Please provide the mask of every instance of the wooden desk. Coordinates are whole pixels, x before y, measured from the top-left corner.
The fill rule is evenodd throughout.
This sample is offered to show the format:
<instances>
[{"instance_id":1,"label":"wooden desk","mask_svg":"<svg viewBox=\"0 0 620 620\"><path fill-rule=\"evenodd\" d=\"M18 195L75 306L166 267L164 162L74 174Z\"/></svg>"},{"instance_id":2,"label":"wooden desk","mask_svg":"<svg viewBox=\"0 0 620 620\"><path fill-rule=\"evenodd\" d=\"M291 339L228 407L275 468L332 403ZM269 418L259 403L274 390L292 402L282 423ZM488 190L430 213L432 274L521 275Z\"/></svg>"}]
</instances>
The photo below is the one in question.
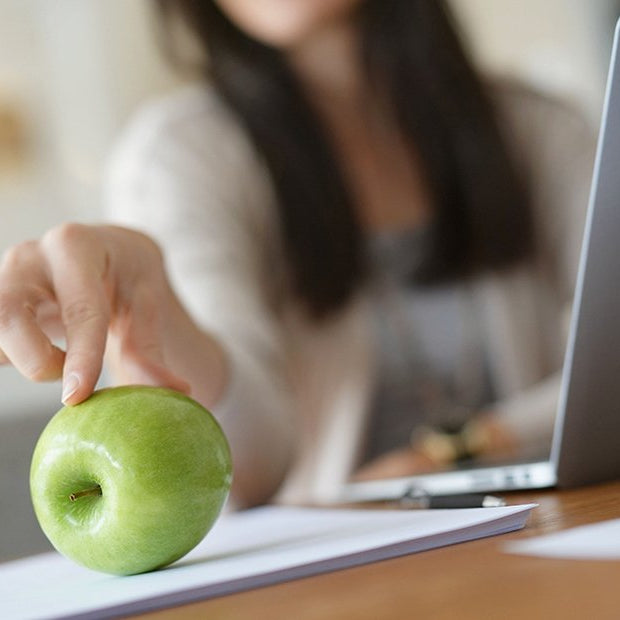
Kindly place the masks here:
<instances>
[{"instance_id":1,"label":"wooden desk","mask_svg":"<svg viewBox=\"0 0 620 620\"><path fill-rule=\"evenodd\" d=\"M620 517L620 482L575 490L521 493L508 496L509 503L537 502L541 505L533 513L525 529L519 532L466 543L206 601L142 616L151 620L205 618L222 620L231 619L343 620L440 619L474 620L499 619L620 619L620 562L552 560L506 554L501 549L507 541L556 531L602 520Z\"/></svg>"}]
</instances>

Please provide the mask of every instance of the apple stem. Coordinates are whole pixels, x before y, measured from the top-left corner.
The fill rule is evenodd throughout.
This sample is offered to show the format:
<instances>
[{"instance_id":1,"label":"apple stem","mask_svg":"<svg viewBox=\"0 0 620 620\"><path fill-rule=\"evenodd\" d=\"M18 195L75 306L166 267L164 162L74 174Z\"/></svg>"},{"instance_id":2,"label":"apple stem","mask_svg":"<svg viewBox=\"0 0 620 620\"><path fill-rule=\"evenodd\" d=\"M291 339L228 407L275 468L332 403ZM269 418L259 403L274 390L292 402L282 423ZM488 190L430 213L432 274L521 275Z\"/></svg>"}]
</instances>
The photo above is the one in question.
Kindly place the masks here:
<instances>
[{"instance_id":1,"label":"apple stem","mask_svg":"<svg viewBox=\"0 0 620 620\"><path fill-rule=\"evenodd\" d=\"M76 492L70 494L69 499L73 502L82 497L95 495L100 496L102 495L102 490L100 485L93 486L94 487Z\"/></svg>"}]
</instances>

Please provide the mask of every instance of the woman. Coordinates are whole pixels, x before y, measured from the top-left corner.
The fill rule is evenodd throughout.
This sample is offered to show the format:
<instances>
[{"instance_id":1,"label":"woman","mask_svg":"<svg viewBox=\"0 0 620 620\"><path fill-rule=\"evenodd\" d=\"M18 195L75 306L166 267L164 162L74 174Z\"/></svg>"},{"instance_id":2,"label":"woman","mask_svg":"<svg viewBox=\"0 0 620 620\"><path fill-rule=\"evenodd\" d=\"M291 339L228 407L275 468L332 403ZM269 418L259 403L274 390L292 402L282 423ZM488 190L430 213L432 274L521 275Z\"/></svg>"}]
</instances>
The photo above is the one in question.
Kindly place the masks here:
<instances>
[{"instance_id":1,"label":"woman","mask_svg":"<svg viewBox=\"0 0 620 620\"><path fill-rule=\"evenodd\" d=\"M560 315L570 298L590 161L589 133L571 111L513 86L484 84L470 68L443 4L434 0L217 0L212 2L181 0L160 2L165 18L183 17L210 58L205 82L144 111L125 134L113 159L107 193L108 216L120 226L60 226L36 242L19 245L6 255L0 273L0 348L3 358L35 381L63 377L63 401L72 405L89 396L99 375L107 339L110 364L118 381L161 384L187 391L217 414L231 442L235 464L234 496L238 505L253 505L274 496L298 499L325 497L355 472L365 476L404 474L444 465L465 454L506 452L548 436L563 345ZM55 330L67 335L67 355L48 340ZM433 433L420 435L419 428L430 425Z\"/></svg>"}]
</instances>

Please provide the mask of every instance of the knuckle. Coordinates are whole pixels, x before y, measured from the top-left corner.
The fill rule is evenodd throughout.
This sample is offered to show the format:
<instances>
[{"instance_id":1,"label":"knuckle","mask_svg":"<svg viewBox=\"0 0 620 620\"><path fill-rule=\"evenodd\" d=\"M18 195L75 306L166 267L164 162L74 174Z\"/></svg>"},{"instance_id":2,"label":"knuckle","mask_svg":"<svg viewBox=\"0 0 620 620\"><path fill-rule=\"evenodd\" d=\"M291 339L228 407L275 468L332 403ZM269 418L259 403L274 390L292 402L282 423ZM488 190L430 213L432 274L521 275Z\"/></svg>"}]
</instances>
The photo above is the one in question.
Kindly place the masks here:
<instances>
[{"instance_id":1,"label":"knuckle","mask_svg":"<svg viewBox=\"0 0 620 620\"><path fill-rule=\"evenodd\" d=\"M162 250L158 243L153 238L148 235L138 231L134 231L135 238L133 243L139 247L140 247L142 256L150 266L162 264L164 259Z\"/></svg>"},{"instance_id":2,"label":"knuckle","mask_svg":"<svg viewBox=\"0 0 620 620\"><path fill-rule=\"evenodd\" d=\"M78 242L84 238L89 228L85 225L73 222L66 222L54 227L44 234L42 241L44 247L52 250L56 250L74 246Z\"/></svg>"},{"instance_id":3,"label":"knuckle","mask_svg":"<svg viewBox=\"0 0 620 620\"><path fill-rule=\"evenodd\" d=\"M32 381L37 382L41 382L45 381L48 375L47 369L45 363L37 364L34 363L24 368L23 374Z\"/></svg>"},{"instance_id":4,"label":"knuckle","mask_svg":"<svg viewBox=\"0 0 620 620\"><path fill-rule=\"evenodd\" d=\"M159 244L150 236L138 230L114 226L107 226L99 230L103 240L104 244L115 258L114 263L118 269L118 265L131 266L122 275L134 284L147 281L151 285L157 285L165 273L164 254Z\"/></svg>"},{"instance_id":5,"label":"knuckle","mask_svg":"<svg viewBox=\"0 0 620 620\"><path fill-rule=\"evenodd\" d=\"M106 319L106 312L104 308L98 307L89 300L85 299L78 299L65 305L62 311L63 323L71 325L89 323Z\"/></svg>"},{"instance_id":6,"label":"knuckle","mask_svg":"<svg viewBox=\"0 0 620 620\"><path fill-rule=\"evenodd\" d=\"M0 331L10 329L17 319L21 319L26 315L35 315L37 306L42 302L49 300L49 293L42 287L35 283L27 282L19 284L0 285Z\"/></svg>"},{"instance_id":7,"label":"knuckle","mask_svg":"<svg viewBox=\"0 0 620 620\"><path fill-rule=\"evenodd\" d=\"M163 259L163 256L161 248L155 240L149 236L142 234L141 237L146 248L152 257L159 259Z\"/></svg>"},{"instance_id":8,"label":"knuckle","mask_svg":"<svg viewBox=\"0 0 620 620\"><path fill-rule=\"evenodd\" d=\"M31 258L36 251L38 246L38 242L32 240L28 240L14 245L4 251L0 260L0 264L3 272L11 271L20 266L26 261L31 259Z\"/></svg>"},{"instance_id":9,"label":"knuckle","mask_svg":"<svg viewBox=\"0 0 620 620\"><path fill-rule=\"evenodd\" d=\"M4 289L0 289L0 331L4 331L8 329L12 326L20 304L21 297L15 289L11 288Z\"/></svg>"},{"instance_id":10,"label":"knuckle","mask_svg":"<svg viewBox=\"0 0 620 620\"><path fill-rule=\"evenodd\" d=\"M59 365L57 362L57 356L52 347L50 346L47 351L41 353L37 356L33 356L32 361L25 366L22 373L29 379L35 382L41 382L48 381L57 377L60 371Z\"/></svg>"}]
</instances>

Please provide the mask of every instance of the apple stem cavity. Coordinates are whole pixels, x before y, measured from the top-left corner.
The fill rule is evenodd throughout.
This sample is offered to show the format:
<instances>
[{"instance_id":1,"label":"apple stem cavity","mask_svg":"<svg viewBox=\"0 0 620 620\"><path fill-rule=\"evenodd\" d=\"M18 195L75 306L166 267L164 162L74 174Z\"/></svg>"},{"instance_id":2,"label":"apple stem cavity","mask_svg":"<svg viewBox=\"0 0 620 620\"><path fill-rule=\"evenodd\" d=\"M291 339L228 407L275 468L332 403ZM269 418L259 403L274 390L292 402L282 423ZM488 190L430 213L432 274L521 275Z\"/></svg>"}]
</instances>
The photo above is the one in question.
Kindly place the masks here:
<instances>
[{"instance_id":1,"label":"apple stem cavity","mask_svg":"<svg viewBox=\"0 0 620 620\"><path fill-rule=\"evenodd\" d=\"M70 494L69 497L70 501L74 502L78 499L82 497L89 496L102 496L102 490L100 485L93 486L94 487L75 492Z\"/></svg>"}]
</instances>

